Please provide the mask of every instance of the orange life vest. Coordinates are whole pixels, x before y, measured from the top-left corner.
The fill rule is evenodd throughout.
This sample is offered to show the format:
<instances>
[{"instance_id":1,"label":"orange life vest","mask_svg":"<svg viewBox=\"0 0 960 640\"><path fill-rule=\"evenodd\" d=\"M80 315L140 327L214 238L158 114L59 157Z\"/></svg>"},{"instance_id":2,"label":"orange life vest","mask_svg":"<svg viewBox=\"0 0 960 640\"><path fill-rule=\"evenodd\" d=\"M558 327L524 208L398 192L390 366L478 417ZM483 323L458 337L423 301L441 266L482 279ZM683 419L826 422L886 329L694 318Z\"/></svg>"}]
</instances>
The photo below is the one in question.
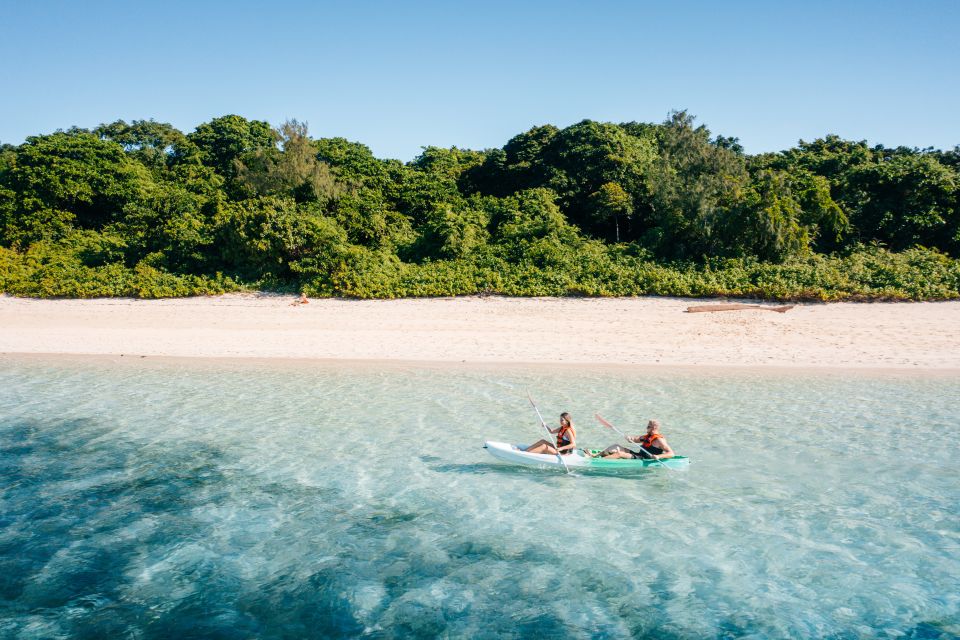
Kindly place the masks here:
<instances>
[{"instance_id":1,"label":"orange life vest","mask_svg":"<svg viewBox=\"0 0 960 640\"><path fill-rule=\"evenodd\" d=\"M663 450L658 447L653 447L653 442L663 437L661 433L657 432L653 434L646 434L640 444L644 449L648 449L655 448L662 452Z\"/></svg>"},{"instance_id":2,"label":"orange life vest","mask_svg":"<svg viewBox=\"0 0 960 640\"><path fill-rule=\"evenodd\" d=\"M557 434L557 447L564 446L570 444L573 440L573 438L567 436L567 432L571 432L575 433L574 429L568 424L561 425L560 429Z\"/></svg>"}]
</instances>

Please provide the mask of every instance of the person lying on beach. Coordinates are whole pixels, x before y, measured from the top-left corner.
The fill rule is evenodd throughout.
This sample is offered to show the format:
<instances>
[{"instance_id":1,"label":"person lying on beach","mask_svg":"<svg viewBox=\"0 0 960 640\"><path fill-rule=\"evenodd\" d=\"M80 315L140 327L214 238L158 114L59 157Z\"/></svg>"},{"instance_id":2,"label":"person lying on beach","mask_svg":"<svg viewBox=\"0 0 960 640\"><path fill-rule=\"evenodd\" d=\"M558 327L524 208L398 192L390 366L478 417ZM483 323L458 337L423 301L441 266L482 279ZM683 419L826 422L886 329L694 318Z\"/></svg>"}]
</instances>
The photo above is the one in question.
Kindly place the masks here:
<instances>
[{"instance_id":1,"label":"person lying on beach","mask_svg":"<svg viewBox=\"0 0 960 640\"><path fill-rule=\"evenodd\" d=\"M659 430L661 424L656 420L651 419L648 423L646 436L626 436L626 439L641 446L641 450L637 452L620 445L611 445L598 454L593 454L588 450L584 449L584 454L589 457L604 457L614 459L663 459L673 457L675 454Z\"/></svg>"},{"instance_id":2,"label":"person lying on beach","mask_svg":"<svg viewBox=\"0 0 960 640\"><path fill-rule=\"evenodd\" d=\"M559 452L562 455L571 454L576 448L576 433L569 413L565 412L560 415L560 425L558 428L549 430L551 434L556 434L556 444L544 439L542 439L523 450L529 453L538 453L555 455Z\"/></svg>"}]
</instances>

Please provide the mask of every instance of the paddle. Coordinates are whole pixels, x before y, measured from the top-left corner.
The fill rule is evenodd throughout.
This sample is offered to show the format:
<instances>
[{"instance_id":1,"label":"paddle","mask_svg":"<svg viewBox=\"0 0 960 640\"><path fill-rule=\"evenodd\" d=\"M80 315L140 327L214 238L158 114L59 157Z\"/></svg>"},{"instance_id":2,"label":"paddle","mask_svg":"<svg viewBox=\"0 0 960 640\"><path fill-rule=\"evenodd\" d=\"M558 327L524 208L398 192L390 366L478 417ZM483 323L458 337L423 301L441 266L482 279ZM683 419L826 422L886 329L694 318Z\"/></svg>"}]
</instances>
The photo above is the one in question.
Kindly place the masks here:
<instances>
[{"instance_id":1,"label":"paddle","mask_svg":"<svg viewBox=\"0 0 960 640\"><path fill-rule=\"evenodd\" d=\"M535 410L542 426L547 433L548 440L552 440L557 444L554 446L559 447L559 443L553 438L551 433L531 396L528 391L528 399ZM569 473L569 469L558 448L557 454L556 454L563 466L566 472Z\"/></svg>"},{"instance_id":2,"label":"paddle","mask_svg":"<svg viewBox=\"0 0 960 640\"><path fill-rule=\"evenodd\" d=\"M629 439L627 435L611 423L598 414L595 414L595 418L604 426L609 428L615 431L626 439L629 443L637 445L643 451L662 466L672 471L673 469L665 464L659 459L653 457L653 454L641 445Z\"/></svg>"}]
</instances>

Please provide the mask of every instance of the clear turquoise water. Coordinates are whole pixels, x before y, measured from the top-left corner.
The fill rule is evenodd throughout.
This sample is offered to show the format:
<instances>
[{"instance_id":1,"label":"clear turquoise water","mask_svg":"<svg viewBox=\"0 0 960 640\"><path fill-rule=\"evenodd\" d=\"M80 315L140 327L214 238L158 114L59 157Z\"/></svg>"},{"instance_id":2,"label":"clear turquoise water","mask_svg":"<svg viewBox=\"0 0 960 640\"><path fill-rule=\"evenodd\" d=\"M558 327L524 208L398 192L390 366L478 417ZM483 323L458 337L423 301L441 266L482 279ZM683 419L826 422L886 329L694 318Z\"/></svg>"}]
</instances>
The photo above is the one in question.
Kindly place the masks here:
<instances>
[{"instance_id":1,"label":"clear turquoise water","mask_svg":"<svg viewBox=\"0 0 960 640\"><path fill-rule=\"evenodd\" d=\"M948 638L960 636L960 424L960 379L836 374L726 374L631 370L406 367L21 360L0 358L0 638L118 637L145 638L360 637L719 637ZM562 410L572 411L582 444L601 446L616 440L589 417L597 410L624 428L658 416L672 445L694 461L685 472L659 470L628 478L542 472L497 464L481 447L483 439L529 442L541 434L523 393L530 388L551 423Z\"/></svg>"}]
</instances>

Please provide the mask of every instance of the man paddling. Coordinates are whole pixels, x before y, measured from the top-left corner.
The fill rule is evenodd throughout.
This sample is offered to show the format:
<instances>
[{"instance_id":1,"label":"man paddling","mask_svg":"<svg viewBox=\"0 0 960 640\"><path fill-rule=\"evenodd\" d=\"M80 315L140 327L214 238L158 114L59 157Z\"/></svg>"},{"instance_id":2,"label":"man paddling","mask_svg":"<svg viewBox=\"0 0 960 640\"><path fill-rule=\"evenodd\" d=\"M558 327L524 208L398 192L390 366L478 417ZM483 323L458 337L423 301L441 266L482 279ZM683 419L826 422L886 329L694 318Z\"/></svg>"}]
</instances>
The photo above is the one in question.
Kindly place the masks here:
<instances>
[{"instance_id":1,"label":"man paddling","mask_svg":"<svg viewBox=\"0 0 960 640\"><path fill-rule=\"evenodd\" d=\"M674 457L674 452L660 432L660 423L653 418L648 422L646 436L624 436L627 440L640 445L640 451L636 452L620 445L611 445L598 454L593 454L588 450L584 449L584 455L591 457L603 457L613 459L664 459Z\"/></svg>"}]
</instances>

